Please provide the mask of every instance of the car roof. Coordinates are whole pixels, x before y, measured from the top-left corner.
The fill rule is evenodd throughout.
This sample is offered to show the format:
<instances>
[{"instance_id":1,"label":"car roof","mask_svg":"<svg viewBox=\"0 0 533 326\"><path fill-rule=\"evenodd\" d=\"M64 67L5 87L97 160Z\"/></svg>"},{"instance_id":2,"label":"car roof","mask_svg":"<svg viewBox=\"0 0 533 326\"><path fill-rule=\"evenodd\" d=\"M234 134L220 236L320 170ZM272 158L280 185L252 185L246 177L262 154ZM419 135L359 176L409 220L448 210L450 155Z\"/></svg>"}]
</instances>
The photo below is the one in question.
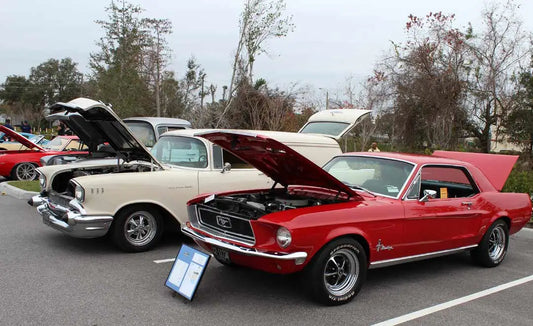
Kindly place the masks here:
<instances>
[{"instance_id":1,"label":"car roof","mask_svg":"<svg viewBox=\"0 0 533 326\"><path fill-rule=\"evenodd\" d=\"M263 135L274 139L283 143L310 143L324 145L334 145L338 148L338 143L332 138L323 135L309 134L304 134L293 132L274 131L254 130L221 129L185 129L181 130L175 130L164 133L165 136L171 135L172 136L195 136L195 134L222 131L248 132Z\"/></svg>"}]
</instances>

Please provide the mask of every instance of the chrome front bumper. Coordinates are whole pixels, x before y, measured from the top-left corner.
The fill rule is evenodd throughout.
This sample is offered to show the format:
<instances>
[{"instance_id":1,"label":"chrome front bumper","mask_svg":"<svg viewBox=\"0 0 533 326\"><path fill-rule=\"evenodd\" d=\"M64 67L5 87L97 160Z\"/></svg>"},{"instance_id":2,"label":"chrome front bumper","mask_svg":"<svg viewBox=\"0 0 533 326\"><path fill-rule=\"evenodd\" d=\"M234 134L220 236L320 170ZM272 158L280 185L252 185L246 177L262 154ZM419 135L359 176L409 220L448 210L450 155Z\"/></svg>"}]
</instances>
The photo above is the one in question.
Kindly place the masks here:
<instances>
[{"instance_id":1,"label":"chrome front bumper","mask_svg":"<svg viewBox=\"0 0 533 326\"><path fill-rule=\"evenodd\" d=\"M253 249L239 246L228 243L209 237L203 235L195 231L186 225L185 225L181 227L182 233L186 235L195 240L197 240L213 246L219 247L236 253L243 255L267 258L279 260L294 260L295 264L299 265L303 264L307 257L307 252L296 252L287 254L281 253L269 253L259 252Z\"/></svg>"},{"instance_id":2,"label":"chrome front bumper","mask_svg":"<svg viewBox=\"0 0 533 326\"><path fill-rule=\"evenodd\" d=\"M71 236L78 238L95 238L103 236L108 232L113 220L113 216L97 216L85 215L83 209L76 210L71 208L62 207L58 205L53 205L54 209L53 211L50 207L50 203L46 197L35 196L29 201L33 206L37 206L37 211L42 217L44 224Z\"/></svg>"}]
</instances>

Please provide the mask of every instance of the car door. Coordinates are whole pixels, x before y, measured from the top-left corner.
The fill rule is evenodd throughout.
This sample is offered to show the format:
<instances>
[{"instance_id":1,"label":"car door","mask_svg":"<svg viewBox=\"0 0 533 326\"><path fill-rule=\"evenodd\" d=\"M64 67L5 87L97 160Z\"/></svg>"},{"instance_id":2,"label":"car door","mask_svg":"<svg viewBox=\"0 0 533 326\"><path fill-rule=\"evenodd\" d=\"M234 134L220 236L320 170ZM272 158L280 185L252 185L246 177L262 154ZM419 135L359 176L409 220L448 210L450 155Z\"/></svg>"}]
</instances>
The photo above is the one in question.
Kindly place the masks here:
<instances>
[{"instance_id":1,"label":"car door","mask_svg":"<svg viewBox=\"0 0 533 326\"><path fill-rule=\"evenodd\" d=\"M428 165L421 168L403 202L405 214L405 252L407 256L471 246L480 229L483 212L482 207L483 203L477 187L467 170L463 167L451 166L432 166ZM436 194L435 198L424 197L425 190L433 190Z\"/></svg>"},{"instance_id":2,"label":"car door","mask_svg":"<svg viewBox=\"0 0 533 326\"><path fill-rule=\"evenodd\" d=\"M212 169L199 171L199 193L214 192L233 190L259 189L272 187L273 183L272 179L267 176L247 163L216 145L212 145L212 161L211 163Z\"/></svg>"}]
</instances>

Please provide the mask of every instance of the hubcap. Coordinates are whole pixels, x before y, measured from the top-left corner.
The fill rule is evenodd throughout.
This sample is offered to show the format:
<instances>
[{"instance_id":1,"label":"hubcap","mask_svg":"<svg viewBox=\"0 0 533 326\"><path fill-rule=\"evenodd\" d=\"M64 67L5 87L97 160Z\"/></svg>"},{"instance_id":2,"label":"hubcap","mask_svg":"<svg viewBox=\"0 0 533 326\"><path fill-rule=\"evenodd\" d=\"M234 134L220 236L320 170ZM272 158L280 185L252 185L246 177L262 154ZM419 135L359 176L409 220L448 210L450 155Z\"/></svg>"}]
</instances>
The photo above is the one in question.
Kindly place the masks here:
<instances>
[{"instance_id":1,"label":"hubcap","mask_svg":"<svg viewBox=\"0 0 533 326\"><path fill-rule=\"evenodd\" d=\"M325 265L323 278L326 289L331 294L337 296L342 296L349 292L353 287L357 281L359 274L359 263L355 253L351 250L344 248L335 252L328 260Z\"/></svg>"},{"instance_id":2,"label":"hubcap","mask_svg":"<svg viewBox=\"0 0 533 326\"><path fill-rule=\"evenodd\" d=\"M25 181L30 181L34 179L36 174L35 167L33 164L29 163L22 163L17 167L16 172L16 176L18 180Z\"/></svg>"},{"instance_id":3,"label":"hubcap","mask_svg":"<svg viewBox=\"0 0 533 326\"><path fill-rule=\"evenodd\" d=\"M501 226L496 226L492 231L489 237L488 253L491 260L496 261L501 258L501 257L505 252L506 237L505 232Z\"/></svg>"},{"instance_id":4,"label":"hubcap","mask_svg":"<svg viewBox=\"0 0 533 326\"><path fill-rule=\"evenodd\" d=\"M142 246L148 244L155 237L157 230L157 224L156 220L153 215L145 211L139 211L141 212L136 212L129 216L124 226L125 238L133 245L138 246Z\"/></svg>"}]
</instances>

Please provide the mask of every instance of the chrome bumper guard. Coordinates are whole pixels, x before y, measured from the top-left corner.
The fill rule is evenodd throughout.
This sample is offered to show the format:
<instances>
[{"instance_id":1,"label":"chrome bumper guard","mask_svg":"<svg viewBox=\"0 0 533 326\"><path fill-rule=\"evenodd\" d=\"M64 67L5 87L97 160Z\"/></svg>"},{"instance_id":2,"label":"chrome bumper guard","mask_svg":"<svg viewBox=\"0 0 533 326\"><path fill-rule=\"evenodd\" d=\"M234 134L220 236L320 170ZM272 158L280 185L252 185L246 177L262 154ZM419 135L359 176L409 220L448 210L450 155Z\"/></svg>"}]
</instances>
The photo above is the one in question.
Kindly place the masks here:
<instances>
[{"instance_id":1,"label":"chrome bumper guard","mask_svg":"<svg viewBox=\"0 0 533 326\"><path fill-rule=\"evenodd\" d=\"M38 196L36 196L31 200L34 206L37 203L37 211L42 217L44 224L71 236L78 238L95 238L104 236L108 231L113 220L113 216L93 216L85 215L78 211L72 209L54 205L54 212L49 207L49 202L47 198ZM61 217L56 213L57 211L61 212Z\"/></svg>"},{"instance_id":2,"label":"chrome bumper guard","mask_svg":"<svg viewBox=\"0 0 533 326\"><path fill-rule=\"evenodd\" d=\"M280 253L269 253L259 252L253 249L242 247L228 243L205 236L195 231L187 226L182 226L182 233L186 235L195 240L198 240L211 245L244 255L251 256L267 258L281 260L294 260L296 265L302 265L307 257L307 252L296 252L288 254Z\"/></svg>"}]
</instances>

